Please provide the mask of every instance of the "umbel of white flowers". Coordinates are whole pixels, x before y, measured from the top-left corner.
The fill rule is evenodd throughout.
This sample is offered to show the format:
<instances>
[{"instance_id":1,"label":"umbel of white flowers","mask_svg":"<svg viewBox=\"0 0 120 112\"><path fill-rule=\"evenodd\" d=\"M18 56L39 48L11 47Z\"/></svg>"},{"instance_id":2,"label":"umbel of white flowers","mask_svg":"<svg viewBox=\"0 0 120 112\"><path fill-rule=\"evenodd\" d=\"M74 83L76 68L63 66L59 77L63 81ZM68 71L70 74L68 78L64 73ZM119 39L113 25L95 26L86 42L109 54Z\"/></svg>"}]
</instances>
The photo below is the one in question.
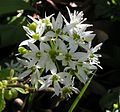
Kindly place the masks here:
<instances>
[{"instance_id":1,"label":"umbel of white flowers","mask_svg":"<svg viewBox=\"0 0 120 112\"><path fill-rule=\"evenodd\" d=\"M102 43L99 44L94 47L91 46L92 41L95 36L92 31L86 31L87 27L93 26L90 24L84 24L85 19L87 18L83 18L83 11L79 12L75 10L72 14L67 6L68 13L70 18L70 21L66 21L68 20L59 12L59 13L56 19L53 16L54 14L51 15L42 19L36 19L30 16L28 16L33 22L28 24L27 26L23 26L23 27L26 32L29 39L28 39L24 41L19 45L19 49L18 49L21 54L23 58L18 60L24 64L24 65L26 69L23 73L20 74L19 78L21 79L29 75L29 76L31 80L31 84L37 89L41 89L39 90L50 88L48 87L53 87L55 92L55 95L60 96L67 97L74 93L73 92L77 93L80 91L77 87L76 88L74 83L77 78L80 82L85 84L88 79L89 79L89 75L96 71L98 67L102 68L100 65L99 57L101 57L101 55L96 53L101 47Z\"/></svg>"}]
</instances>

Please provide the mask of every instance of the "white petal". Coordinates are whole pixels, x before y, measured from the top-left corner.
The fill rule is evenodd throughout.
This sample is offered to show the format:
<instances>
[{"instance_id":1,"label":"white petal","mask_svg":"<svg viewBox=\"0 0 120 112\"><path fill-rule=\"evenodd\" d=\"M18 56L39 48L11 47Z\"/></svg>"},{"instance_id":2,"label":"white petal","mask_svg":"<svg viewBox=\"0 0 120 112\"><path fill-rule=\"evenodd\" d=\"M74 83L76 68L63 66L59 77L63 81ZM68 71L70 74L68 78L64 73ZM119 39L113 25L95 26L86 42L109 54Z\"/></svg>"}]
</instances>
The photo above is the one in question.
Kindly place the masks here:
<instances>
[{"instance_id":1,"label":"white petal","mask_svg":"<svg viewBox=\"0 0 120 112\"><path fill-rule=\"evenodd\" d=\"M31 75L29 74L33 71L30 69L27 70L23 72L23 73L18 76L18 78L22 79L29 75Z\"/></svg>"},{"instance_id":2,"label":"white petal","mask_svg":"<svg viewBox=\"0 0 120 112\"><path fill-rule=\"evenodd\" d=\"M49 51L50 50L50 46L47 44L43 42L41 42L40 45L40 49L42 52L45 51Z\"/></svg>"},{"instance_id":3,"label":"white petal","mask_svg":"<svg viewBox=\"0 0 120 112\"><path fill-rule=\"evenodd\" d=\"M98 68L94 65L92 65L87 63L83 63L83 67L91 70L96 70Z\"/></svg>"},{"instance_id":4,"label":"white petal","mask_svg":"<svg viewBox=\"0 0 120 112\"><path fill-rule=\"evenodd\" d=\"M65 44L61 39L58 39L56 40L59 47L60 51L66 53L67 52L67 48Z\"/></svg>"},{"instance_id":5,"label":"white petal","mask_svg":"<svg viewBox=\"0 0 120 112\"><path fill-rule=\"evenodd\" d=\"M101 43L97 45L92 49L93 54L94 53L101 49L101 47L103 43Z\"/></svg>"},{"instance_id":6,"label":"white petal","mask_svg":"<svg viewBox=\"0 0 120 112\"><path fill-rule=\"evenodd\" d=\"M31 36L36 33L28 28L29 27L23 26L23 28L27 33L27 34Z\"/></svg>"},{"instance_id":7,"label":"white petal","mask_svg":"<svg viewBox=\"0 0 120 112\"><path fill-rule=\"evenodd\" d=\"M68 7L65 8L67 8L70 19L71 21L72 17L71 13Z\"/></svg>"},{"instance_id":8,"label":"white petal","mask_svg":"<svg viewBox=\"0 0 120 112\"><path fill-rule=\"evenodd\" d=\"M86 35L84 38L85 41L89 42L93 40L96 34L88 34L90 35Z\"/></svg>"},{"instance_id":9,"label":"white petal","mask_svg":"<svg viewBox=\"0 0 120 112\"><path fill-rule=\"evenodd\" d=\"M36 33L39 33L40 37L41 37L45 30L46 25L44 24L46 23L41 23L43 24L38 25L36 29Z\"/></svg>"},{"instance_id":10,"label":"white petal","mask_svg":"<svg viewBox=\"0 0 120 112\"><path fill-rule=\"evenodd\" d=\"M24 59L17 58L17 61L24 65L24 66L28 66L28 61L26 60L22 60Z\"/></svg>"},{"instance_id":11,"label":"white petal","mask_svg":"<svg viewBox=\"0 0 120 112\"><path fill-rule=\"evenodd\" d=\"M40 68L44 68L47 62L48 55L47 57L47 55L43 55L38 61L38 64L37 64Z\"/></svg>"},{"instance_id":12,"label":"white petal","mask_svg":"<svg viewBox=\"0 0 120 112\"><path fill-rule=\"evenodd\" d=\"M65 58L61 55L55 57L57 58L55 59L59 60L63 60Z\"/></svg>"},{"instance_id":13,"label":"white petal","mask_svg":"<svg viewBox=\"0 0 120 112\"><path fill-rule=\"evenodd\" d=\"M22 56L30 61L33 57L34 58L35 57L35 53L31 51L32 52L27 52L27 53Z\"/></svg>"},{"instance_id":14,"label":"white petal","mask_svg":"<svg viewBox=\"0 0 120 112\"><path fill-rule=\"evenodd\" d=\"M69 47L70 51L75 52L77 50L78 46L78 45L73 39L73 41L69 43Z\"/></svg>"},{"instance_id":15,"label":"white petal","mask_svg":"<svg viewBox=\"0 0 120 112\"><path fill-rule=\"evenodd\" d=\"M70 59L69 64L69 66L73 69L75 70L76 62L75 61L71 61Z\"/></svg>"},{"instance_id":16,"label":"white petal","mask_svg":"<svg viewBox=\"0 0 120 112\"><path fill-rule=\"evenodd\" d=\"M50 37L55 37L55 33L52 31L48 31L45 35L45 36Z\"/></svg>"},{"instance_id":17,"label":"white petal","mask_svg":"<svg viewBox=\"0 0 120 112\"><path fill-rule=\"evenodd\" d=\"M51 58L49 58L46 64L46 73L49 69L50 70L52 74L53 74L57 72L57 69L54 62L53 62Z\"/></svg>"},{"instance_id":18,"label":"white petal","mask_svg":"<svg viewBox=\"0 0 120 112\"><path fill-rule=\"evenodd\" d=\"M62 15L59 11L59 13L56 19L55 26L56 31L57 29L61 29L63 24L63 20Z\"/></svg>"},{"instance_id":19,"label":"white petal","mask_svg":"<svg viewBox=\"0 0 120 112\"><path fill-rule=\"evenodd\" d=\"M52 17L52 22L53 28L54 30L56 26L55 25L55 19L56 18Z\"/></svg>"},{"instance_id":20,"label":"white petal","mask_svg":"<svg viewBox=\"0 0 120 112\"><path fill-rule=\"evenodd\" d=\"M87 60L88 56L88 53L81 52L77 52L73 54L73 59L77 59L83 62L83 61Z\"/></svg>"},{"instance_id":21,"label":"white petal","mask_svg":"<svg viewBox=\"0 0 120 112\"><path fill-rule=\"evenodd\" d=\"M44 36L43 36L39 38L39 41L45 42L50 40L50 37Z\"/></svg>"},{"instance_id":22,"label":"white petal","mask_svg":"<svg viewBox=\"0 0 120 112\"><path fill-rule=\"evenodd\" d=\"M31 16L29 15L27 16L34 22L38 24L42 22L41 21L39 18L39 21Z\"/></svg>"},{"instance_id":23,"label":"white petal","mask_svg":"<svg viewBox=\"0 0 120 112\"><path fill-rule=\"evenodd\" d=\"M28 39L21 42L19 46L27 45L28 47L28 42L33 43L37 40L30 38L32 39Z\"/></svg>"},{"instance_id":24,"label":"white petal","mask_svg":"<svg viewBox=\"0 0 120 112\"><path fill-rule=\"evenodd\" d=\"M85 73L84 70L80 67L78 67L78 75L77 75L80 81L84 83L86 83L87 79L88 81L88 77Z\"/></svg>"},{"instance_id":25,"label":"white petal","mask_svg":"<svg viewBox=\"0 0 120 112\"><path fill-rule=\"evenodd\" d=\"M54 84L55 94L58 96L60 92L60 88L61 88L58 82L56 81L54 81Z\"/></svg>"},{"instance_id":26,"label":"white petal","mask_svg":"<svg viewBox=\"0 0 120 112\"><path fill-rule=\"evenodd\" d=\"M30 42L28 42L28 45L32 51L36 52L39 51L38 47L34 44Z\"/></svg>"}]
</instances>

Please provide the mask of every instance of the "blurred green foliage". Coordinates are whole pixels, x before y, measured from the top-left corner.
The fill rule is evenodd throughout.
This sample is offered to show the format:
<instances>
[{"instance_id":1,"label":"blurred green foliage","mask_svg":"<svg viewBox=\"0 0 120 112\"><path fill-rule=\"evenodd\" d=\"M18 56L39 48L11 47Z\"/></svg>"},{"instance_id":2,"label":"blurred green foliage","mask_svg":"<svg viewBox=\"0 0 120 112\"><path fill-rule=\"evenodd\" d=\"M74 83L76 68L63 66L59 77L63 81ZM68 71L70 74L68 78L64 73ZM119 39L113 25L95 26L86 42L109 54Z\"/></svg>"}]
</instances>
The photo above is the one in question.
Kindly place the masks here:
<instances>
[{"instance_id":1,"label":"blurred green foliage","mask_svg":"<svg viewBox=\"0 0 120 112\"><path fill-rule=\"evenodd\" d=\"M26 25L26 15L25 11L29 11L40 12L34 8L29 0L24 1L22 0L1 0L0 3L0 48L16 44L17 43L18 43L24 39L25 39L25 33L22 27L25 23Z\"/></svg>"},{"instance_id":2,"label":"blurred green foliage","mask_svg":"<svg viewBox=\"0 0 120 112\"><path fill-rule=\"evenodd\" d=\"M95 5L95 12L96 18L100 18L107 19L114 21L120 21L120 0L93 0Z\"/></svg>"}]
</instances>

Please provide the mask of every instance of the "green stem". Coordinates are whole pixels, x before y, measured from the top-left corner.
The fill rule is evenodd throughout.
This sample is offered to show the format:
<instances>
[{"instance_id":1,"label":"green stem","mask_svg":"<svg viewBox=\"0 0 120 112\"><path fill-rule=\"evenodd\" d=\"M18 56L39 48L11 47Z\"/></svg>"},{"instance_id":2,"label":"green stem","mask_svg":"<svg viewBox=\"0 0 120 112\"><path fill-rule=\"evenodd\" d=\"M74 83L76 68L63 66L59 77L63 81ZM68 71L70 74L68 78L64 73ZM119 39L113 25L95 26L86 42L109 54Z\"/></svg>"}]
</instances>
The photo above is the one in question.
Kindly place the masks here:
<instances>
[{"instance_id":1,"label":"green stem","mask_svg":"<svg viewBox=\"0 0 120 112\"><path fill-rule=\"evenodd\" d=\"M31 93L38 92L54 92L54 88L50 87L47 89L40 90L38 89L28 87L24 85L18 84L8 84L7 86L8 88L15 87L19 87L28 91ZM7 89L7 88L6 87L6 89Z\"/></svg>"},{"instance_id":2,"label":"green stem","mask_svg":"<svg viewBox=\"0 0 120 112\"><path fill-rule=\"evenodd\" d=\"M57 68L58 72L60 72L60 69L58 64L56 60L55 61Z\"/></svg>"},{"instance_id":3,"label":"green stem","mask_svg":"<svg viewBox=\"0 0 120 112\"><path fill-rule=\"evenodd\" d=\"M23 89L28 90L29 92L33 92L37 91L33 88L31 88L21 84L9 84L7 85L8 89L10 87L19 87Z\"/></svg>"}]
</instances>

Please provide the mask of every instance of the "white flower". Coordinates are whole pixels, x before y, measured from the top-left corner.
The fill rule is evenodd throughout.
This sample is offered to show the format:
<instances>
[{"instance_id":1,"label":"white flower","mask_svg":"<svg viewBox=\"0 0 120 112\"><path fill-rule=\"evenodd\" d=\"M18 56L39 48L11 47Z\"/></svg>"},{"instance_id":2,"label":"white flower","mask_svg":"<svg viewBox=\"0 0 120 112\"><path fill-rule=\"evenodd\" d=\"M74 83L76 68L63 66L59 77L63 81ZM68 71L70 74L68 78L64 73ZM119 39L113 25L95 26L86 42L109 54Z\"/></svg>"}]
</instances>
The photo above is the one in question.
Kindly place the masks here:
<instances>
[{"instance_id":1,"label":"white flower","mask_svg":"<svg viewBox=\"0 0 120 112\"><path fill-rule=\"evenodd\" d=\"M39 76L40 78L40 73L38 69L40 69L40 67L39 67L35 65L34 65L30 67L27 65L29 65L29 61L26 61L26 67L25 65L26 69L26 70L17 77L20 79L22 79L30 75L31 75L32 79L31 77L31 80L36 80L38 79ZM24 61L26 60L22 60L20 61ZM34 79L34 78L38 78L36 79ZM32 76L33 75L35 76ZM34 81L32 81L32 82L33 82Z\"/></svg>"},{"instance_id":2,"label":"white flower","mask_svg":"<svg viewBox=\"0 0 120 112\"><path fill-rule=\"evenodd\" d=\"M102 67L100 65L99 57L101 57L101 55L100 54L96 54L97 51L101 49L102 43L101 43L97 45L93 48L94 47L90 47L92 46L91 43L91 42L90 42L86 44L80 44L84 49L87 53L88 54L88 58L89 64L98 66L99 67L102 69Z\"/></svg>"},{"instance_id":3,"label":"white flower","mask_svg":"<svg viewBox=\"0 0 120 112\"><path fill-rule=\"evenodd\" d=\"M8 63L7 61L5 64L6 65L8 69L14 69L15 71L15 76L17 76L24 71L24 65L19 62L19 61L12 60Z\"/></svg>"},{"instance_id":4,"label":"white flower","mask_svg":"<svg viewBox=\"0 0 120 112\"><path fill-rule=\"evenodd\" d=\"M86 31L87 27L93 26L90 24L83 24L83 22L87 19L85 18L84 20L83 16L83 12L82 11L80 12L74 11L74 13L72 14L67 6L68 14L69 12L70 22L67 22L67 21L63 15L63 17L66 24L63 29L64 34L67 33L67 36L61 36L62 39L70 43L69 44L70 49L74 51L77 50L78 46L83 47L80 45L85 45L86 43L87 42L91 42L95 36L95 34L93 34L93 31Z\"/></svg>"},{"instance_id":5,"label":"white flower","mask_svg":"<svg viewBox=\"0 0 120 112\"><path fill-rule=\"evenodd\" d=\"M46 16L46 12L45 14L45 18L41 19L43 24L44 23L45 23L47 27L48 26L52 27L52 24L50 20L51 18L54 14L49 15L51 16Z\"/></svg>"},{"instance_id":6,"label":"white flower","mask_svg":"<svg viewBox=\"0 0 120 112\"><path fill-rule=\"evenodd\" d=\"M63 24L63 20L62 15L59 11L59 13L57 17L55 22L55 20L52 16L52 22L53 30L55 30L55 31L62 28Z\"/></svg>"},{"instance_id":7,"label":"white flower","mask_svg":"<svg viewBox=\"0 0 120 112\"><path fill-rule=\"evenodd\" d=\"M46 60L45 64L46 72L49 70L53 73L57 71L57 70L54 60L56 58L57 46L56 45L52 46L47 45L49 44L43 43L41 45L41 49L42 47L44 54L45 52L45 60L46 58L45 62ZM41 65L41 62L38 62L38 65ZM43 56L43 58L44 58L44 57Z\"/></svg>"},{"instance_id":8,"label":"white flower","mask_svg":"<svg viewBox=\"0 0 120 112\"><path fill-rule=\"evenodd\" d=\"M44 39L48 41L49 40L53 40L59 36L60 36L62 32L63 20L62 15L59 11L57 18L56 17L56 21L54 17L52 17L52 23L51 27L52 27L50 31L49 31L45 34L46 36Z\"/></svg>"},{"instance_id":9,"label":"white flower","mask_svg":"<svg viewBox=\"0 0 120 112\"><path fill-rule=\"evenodd\" d=\"M41 63L39 66L39 67L44 68L46 61L46 57L47 59L46 54L43 50L42 43L41 41L40 46L40 48L38 48L35 44L28 42L28 45L30 49L31 50L22 56L25 58L29 61L29 66L28 64L29 68L33 65L37 65L37 63Z\"/></svg>"},{"instance_id":10,"label":"white flower","mask_svg":"<svg viewBox=\"0 0 120 112\"><path fill-rule=\"evenodd\" d=\"M100 49L102 45L102 43L101 43L97 45L93 48L88 49L89 58L90 64L95 65L96 65L102 69L102 67L100 65L99 57L101 57L101 55L99 54L95 54L99 49L100 51Z\"/></svg>"},{"instance_id":11,"label":"white flower","mask_svg":"<svg viewBox=\"0 0 120 112\"><path fill-rule=\"evenodd\" d=\"M42 87L41 85L40 89L46 89L52 85L53 85L55 92L56 95L58 96L59 95L61 90L61 86L60 83L64 85L67 84L69 84L67 83L71 81L64 81L69 79L68 78L70 74L69 74L66 72L58 72L60 73L55 73L48 75L45 76L40 78L43 82Z\"/></svg>"},{"instance_id":12,"label":"white flower","mask_svg":"<svg viewBox=\"0 0 120 112\"><path fill-rule=\"evenodd\" d=\"M23 62L21 63L24 64L24 70L20 75L19 73L18 78L22 80L23 78L24 80L24 78L29 76L31 79L31 81L30 79L32 86L33 84L35 88L39 88L38 87L39 78L41 74L40 69L42 69L38 66L34 64L31 65L31 62L27 60L23 59L25 60L21 59L18 59L19 62ZM25 71L25 69L26 69L26 70Z\"/></svg>"},{"instance_id":13,"label":"white flower","mask_svg":"<svg viewBox=\"0 0 120 112\"><path fill-rule=\"evenodd\" d=\"M80 40L84 42L84 41L87 42L91 42L95 36L95 34L91 34L94 32L92 31L82 31L81 29L75 28L74 30L76 31L73 33L76 33L76 35L73 34L73 38L76 40Z\"/></svg>"},{"instance_id":14,"label":"white flower","mask_svg":"<svg viewBox=\"0 0 120 112\"><path fill-rule=\"evenodd\" d=\"M30 29L28 28L30 27L23 26L24 30L28 33L26 35L30 38L22 42L19 46L26 45L28 45L28 42L34 43L35 42L38 40L41 40L39 41L44 40L44 38L46 37L42 36L45 30L45 24L43 23L40 24L36 26L36 31L34 31Z\"/></svg>"},{"instance_id":15,"label":"white flower","mask_svg":"<svg viewBox=\"0 0 120 112\"><path fill-rule=\"evenodd\" d=\"M56 58L57 60L61 60L62 61L62 65L65 66L69 65L67 66L69 66L73 69L75 69L76 64L78 59L80 58L81 54L80 52L74 52L70 50L72 49L68 50L65 44L62 40L58 39L59 43L58 41L59 45L58 43L59 49L59 54Z\"/></svg>"},{"instance_id":16,"label":"white flower","mask_svg":"<svg viewBox=\"0 0 120 112\"><path fill-rule=\"evenodd\" d=\"M79 12L75 10L74 13L71 13L68 7L67 8L70 19L70 22L67 21L63 15L64 21L66 24L64 28L65 33L66 31L70 33L71 31L72 33L75 27L80 28L81 28L81 24L87 19L85 18L83 18L83 14L84 16L83 11ZM87 27L92 25L87 25L86 24L83 26L82 24L82 28L87 29L85 27L87 26Z\"/></svg>"},{"instance_id":17,"label":"white flower","mask_svg":"<svg viewBox=\"0 0 120 112\"><path fill-rule=\"evenodd\" d=\"M32 72L30 76L31 80L31 84L35 86L34 87L38 89L39 77L40 79L41 74L39 69L40 69L38 66L34 66L30 69L32 69Z\"/></svg>"},{"instance_id":18,"label":"white flower","mask_svg":"<svg viewBox=\"0 0 120 112\"><path fill-rule=\"evenodd\" d=\"M38 40L41 41L46 41L44 40L48 37L46 36L50 36L48 34L44 35L44 32L46 28L46 26L50 26L51 28L50 18L55 14L53 14L49 16L44 18L45 19L40 19L38 20L28 15L28 16L32 21L33 19L33 23L31 23L29 24L32 26L30 27L23 26L23 27L27 34L26 35L30 38L22 42L21 43L19 46L26 45L28 45L28 42L34 43L35 42ZM33 25L31 25L31 24L35 24Z\"/></svg>"},{"instance_id":19,"label":"white flower","mask_svg":"<svg viewBox=\"0 0 120 112\"><path fill-rule=\"evenodd\" d=\"M40 46L39 50L38 48L35 44L28 42L28 45L31 50L32 51L30 51L23 55L23 57L27 59L29 62L29 66L28 64L29 68L33 65L36 65L40 67L41 68L47 69L46 70L46 72L49 70L52 72L56 71L57 69L55 64L52 59L52 56L54 59L54 54L53 56L54 52L55 54L54 49L52 49L49 45L42 42L40 42Z\"/></svg>"},{"instance_id":20,"label":"white flower","mask_svg":"<svg viewBox=\"0 0 120 112\"><path fill-rule=\"evenodd\" d=\"M66 83L65 86L63 86L63 88L62 87L60 92L62 97L65 97L65 98L71 97L72 94L73 94L74 91L76 94L79 93L79 90L76 87L74 87L74 77L72 78L72 77L70 77L69 81L66 81ZM66 80L66 79L65 80ZM69 83L68 83L69 82Z\"/></svg>"}]
</instances>

